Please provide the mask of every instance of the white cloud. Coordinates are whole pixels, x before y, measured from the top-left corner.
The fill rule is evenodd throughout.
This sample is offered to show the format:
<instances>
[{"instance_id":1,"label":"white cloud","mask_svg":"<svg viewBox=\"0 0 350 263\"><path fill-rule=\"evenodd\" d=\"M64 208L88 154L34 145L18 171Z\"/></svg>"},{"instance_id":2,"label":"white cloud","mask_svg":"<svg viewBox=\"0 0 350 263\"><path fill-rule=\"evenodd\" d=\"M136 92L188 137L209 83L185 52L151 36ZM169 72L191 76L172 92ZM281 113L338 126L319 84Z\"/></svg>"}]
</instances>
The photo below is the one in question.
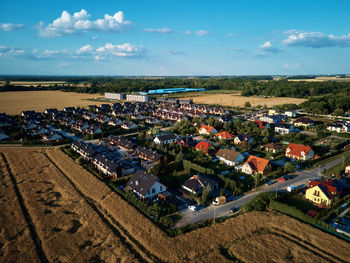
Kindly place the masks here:
<instances>
[{"instance_id":1,"label":"white cloud","mask_svg":"<svg viewBox=\"0 0 350 263\"><path fill-rule=\"evenodd\" d=\"M284 63L284 68L289 69L296 69L300 67L300 64L298 63L290 64L286 63L285 65Z\"/></svg>"},{"instance_id":2,"label":"white cloud","mask_svg":"<svg viewBox=\"0 0 350 263\"><path fill-rule=\"evenodd\" d=\"M66 10L62 12L61 16L53 21L53 22L46 26L44 22L40 22L37 27L39 32L39 36L44 37L56 37L61 36L67 34L73 34L79 32L89 31L110 32L120 32L125 31L130 28L131 22L124 19L124 15L122 11L117 12L112 16L105 14L103 18L95 20L90 20L90 16L85 9L80 10L82 11L76 12L72 15L68 12Z\"/></svg>"},{"instance_id":3,"label":"white cloud","mask_svg":"<svg viewBox=\"0 0 350 263\"><path fill-rule=\"evenodd\" d=\"M212 34L212 32L205 30L199 30L195 31L195 34L198 36L206 36Z\"/></svg>"},{"instance_id":4,"label":"white cloud","mask_svg":"<svg viewBox=\"0 0 350 263\"><path fill-rule=\"evenodd\" d=\"M173 31L171 29L167 28L158 28L160 29L154 28L149 28L145 29L142 31L147 32L160 33L165 34L169 33L173 33Z\"/></svg>"},{"instance_id":5,"label":"white cloud","mask_svg":"<svg viewBox=\"0 0 350 263\"><path fill-rule=\"evenodd\" d=\"M331 34L330 35L326 35L320 32L312 32L304 31L290 30L285 32L286 35L288 35L288 39L282 40L282 43L288 46L298 46L315 48L330 47L335 46L346 47L350 47L350 33L346 35L339 36L335 36Z\"/></svg>"},{"instance_id":6,"label":"white cloud","mask_svg":"<svg viewBox=\"0 0 350 263\"><path fill-rule=\"evenodd\" d=\"M146 51L146 49L142 46L130 45L132 44L128 43L118 45L114 45L110 43L106 43L105 46L100 47L96 49L96 53L103 55L111 55L121 57L129 57L142 56Z\"/></svg>"},{"instance_id":7,"label":"white cloud","mask_svg":"<svg viewBox=\"0 0 350 263\"><path fill-rule=\"evenodd\" d=\"M0 23L0 28L5 31L12 31L20 29L21 29L25 26L23 24L19 24L7 23L2 23L1 25Z\"/></svg>"},{"instance_id":8,"label":"white cloud","mask_svg":"<svg viewBox=\"0 0 350 263\"><path fill-rule=\"evenodd\" d=\"M86 45L82 47L78 50L75 52L78 54L91 53L93 50L92 46L88 44L89 45Z\"/></svg>"},{"instance_id":9,"label":"white cloud","mask_svg":"<svg viewBox=\"0 0 350 263\"><path fill-rule=\"evenodd\" d=\"M175 50L167 50L166 53L172 55L186 55L186 53L181 51Z\"/></svg>"},{"instance_id":10,"label":"white cloud","mask_svg":"<svg viewBox=\"0 0 350 263\"><path fill-rule=\"evenodd\" d=\"M24 54L24 50L22 49L16 48L5 46L0 46L0 57L11 56L17 56L22 55Z\"/></svg>"},{"instance_id":11,"label":"white cloud","mask_svg":"<svg viewBox=\"0 0 350 263\"><path fill-rule=\"evenodd\" d=\"M278 53L282 51L282 50L276 47L274 47L270 41L266 41L264 44L259 46L259 49L263 52L259 54L263 56L265 52L266 54L264 55L269 55L270 54L274 53Z\"/></svg>"},{"instance_id":12,"label":"white cloud","mask_svg":"<svg viewBox=\"0 0 350 263\"><path fill-rule=\"evenodd\" d=\"M189 30L188 30L183 33L186 35L191 35L193 33Z\"/></svg>"},{"instance_id":13,"label":"white cloud","mask_svg":"<svg viewBox=\"0 0 350 263\"><path fill-rule=\"evenodd\" d=\"M96 40L100 37L97 36L94 36L93 35L92 40Z\"/></svg>"}]
</instances>

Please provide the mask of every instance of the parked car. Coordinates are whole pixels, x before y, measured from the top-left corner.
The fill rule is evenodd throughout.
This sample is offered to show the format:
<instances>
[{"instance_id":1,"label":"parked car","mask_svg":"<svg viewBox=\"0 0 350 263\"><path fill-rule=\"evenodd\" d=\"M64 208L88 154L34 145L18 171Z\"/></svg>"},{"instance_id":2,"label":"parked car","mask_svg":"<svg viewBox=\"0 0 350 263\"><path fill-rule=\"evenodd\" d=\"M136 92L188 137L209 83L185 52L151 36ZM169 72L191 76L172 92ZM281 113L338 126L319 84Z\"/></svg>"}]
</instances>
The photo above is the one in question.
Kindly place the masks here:
<instances>
[{"instance_id":1,"label":"parked car","mask_svg":"<svg viewBox=\"0 0 350 263\"><path fill-rule=\"evenodd\" d=\"M226 197L224 196L218 196L220 197L216 197L212 203L213 204L215 205L224 204L226 203Z\"/></svg>"},{"instance_id":2,"label":"parked car","mask_svg":"<svg viewBox=\"0 0 350 263\"><path fill-rule=\"evenodd\" d=\"M264 184L267 186L269 186L277 182L278 181L273 180L275 181L269 181Z\"/></svg>"},{"instance_id":3,"label":"parked car","mask_svg":"<svg viewBox=\"0 0 350 263\"><path fill-rule=\"evenodd\" d=\"M277 180L282 182L286 181L286 178L282 176L282 177L277 178Z\"/></svg>"},{"instance_id":4,"label":"parked car","mask_svg":"<svg viewBox=\"0 0 350 263\"><path fill-rule=\"evenodd\" d=\"M194 205L190 205L189 207L188 205L188 209L195 212L196 210L197 212L197 207Z\"/></svg>"},{"instance_id":5,"label":"parked car","mask_svg":"<svg viewBox=\"0 0 350 263\"><path fill-rule=\"evenodd\" d=\"M234 213L238 211L239 211L239 207L232 207L230 210L230 212Z\"/></svg>"}]
</instances>

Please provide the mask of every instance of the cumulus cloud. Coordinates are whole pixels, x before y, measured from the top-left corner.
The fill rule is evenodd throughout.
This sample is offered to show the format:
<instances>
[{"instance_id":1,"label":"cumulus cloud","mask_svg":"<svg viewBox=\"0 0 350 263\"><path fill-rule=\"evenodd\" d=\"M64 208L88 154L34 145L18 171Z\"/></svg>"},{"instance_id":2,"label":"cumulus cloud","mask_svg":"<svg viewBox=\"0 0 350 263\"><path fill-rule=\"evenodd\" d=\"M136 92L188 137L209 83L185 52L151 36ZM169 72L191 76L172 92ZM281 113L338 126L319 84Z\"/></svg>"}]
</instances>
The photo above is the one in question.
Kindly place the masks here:
<instances>
[{"instance_id":1,"label":"cumulus cloud","mask_svg":"<svg viewBox=\"0 0 350 263\"><path fill-rule=\"evenodd\" d=\"M316 48L329 47L335 46L346 47L350 47L350 33L346 35L339 36L331 35L326 35L320 32L299 31L295 30L290 30L285 32L286 35L288 35L288 39L282 40L282 43L288 46L296 46Z\"/></svg>"},{"instance_id":2,"label":"cumulus cloud","mask_svg":"<svg viewBox=\"0 0 350 263\"><path fill-rule=\"evenodd\" d=\"M114 45L110 43L106 43L105 46L99 47L96 49L96 53L100 56L105 56L110 55L120 57L130 57L143 56L146 51L146 49L142 46L133 45L129 43L126 43L118 45Z\"/></svg>"},{"instance_id":3,"label":"cumulus cloud","mask_svg":"<svg viewBox=\"0 0 350 263\"><path fill-rule=\"evenodd\" d=\"M20 29L21 29L25 26L23 24L19 24L7 23L2 23L1 25L0 23L0 28L5 31L12 31Z\"/></svg>"},{"instance_id":4,"label":"cumulus cloud","mask_svg":"<svg viewBox=\"0 0 350 263\"><path fill-rule=\"evenodd\" d=\"M171 29L167 28L149 28L142 30L145 32L160 33L162 34L173 33L173 31Z\"/></svg>"},{"instance_id":5,"label":"cumulus cloud","mask_svg":"<svg viewBox=\"0 0 350 263\"><path fill-rule=\"evenodd\" d=\"M195 35L200 36L206 36L212 34L212 32L205 30L197 30L196 32L195 30Z\"/></svg>"},{"instance_id":6,"label":"cumulus cloud","mask_svg":"<svg viewBox=\"0 0 350 263\"><path fill-rule=\"evenodd\" d=\"M12 47L4 46L0 46L0 57L15 56L23 55L24 54L24 50L22 49Z\"/></svg>"},{"instance_id":7,"label":"cumulus cloud","mask_svg":"<svg viewBox=\"0 0 350 263\"><path fill-rule=\"evenodd\" d=\"M93 50L92 46L88 44L89 45L86 45L82 47L78 50L75 52L78 54L91 53Z\"/></svg>"},{"instance_id":8,"label":"cumulus cloud","mask_svg":"<svg viewBox=\"0 0 350 263\"><path fill-rule=\"evenodd\" d=\"M259 49L263 51L263 52L270 53L278 53L282 51L282 50L276 47L272 46L272 43L270 41L266 41L263 45L259 46Z\"/></svg>"},{"instance_id":9,"label":"cumulus cloud","mask_svg":"<svg viewBox=\"0 0 350 263\"><path fill-rule=\"evenodd\" d=\"M175 50L167 50L166 53L172 55L186 55L186 53L181 51Z\"/></svg>"},{"instance_id":10,"label":"cumulus cloud","mask_svg":"<svg viewBox=\"0 0 350 263\"><path fill-rule=\"evenodd\" d=\"M90 20L90 16L85 9L80 10L82 11L76 12L72 15L67 11L63 11L60 17L56 19L51 23L46 26L44 22L40 22L38 26L37 25L39 36L44 37L56 37L68 34L74 34L80 32L88 31L111 32L120 32L128 30L130 28L131 22L124 19L124 15L122 11L118 11L112 16L105 14L104 17L96 20Z\"/></svg>"}]
</instances>

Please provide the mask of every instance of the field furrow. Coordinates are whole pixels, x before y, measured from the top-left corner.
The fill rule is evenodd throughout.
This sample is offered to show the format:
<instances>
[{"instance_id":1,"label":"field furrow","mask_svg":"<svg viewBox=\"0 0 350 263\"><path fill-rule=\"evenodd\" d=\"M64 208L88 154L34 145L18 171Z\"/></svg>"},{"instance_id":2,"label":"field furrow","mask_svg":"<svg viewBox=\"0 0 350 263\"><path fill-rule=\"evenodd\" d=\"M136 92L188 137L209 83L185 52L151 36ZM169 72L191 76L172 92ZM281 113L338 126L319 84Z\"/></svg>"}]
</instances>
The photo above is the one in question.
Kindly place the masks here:
<instances>
[{"instance_id":1,"label":"field furrow","mask_svg":"<svg viewBox=\"0 0 350 263\"><path fill-rule=\"evenodd\" d=\"M35 149L26 150L22 149L19 155L18 150L12 149L5 152L13 174L18 183L18 188L23 197L23 201L27 209L41 243L42 248L49 262L72 262L73 258L75 262L98 261L114 262L118 261L123 262L138 262L140 260L134 250L125 245L121 239L111 230L94 210L81 198L77 192L47 158L41 150Z\"/></svg>"}]
</instances>

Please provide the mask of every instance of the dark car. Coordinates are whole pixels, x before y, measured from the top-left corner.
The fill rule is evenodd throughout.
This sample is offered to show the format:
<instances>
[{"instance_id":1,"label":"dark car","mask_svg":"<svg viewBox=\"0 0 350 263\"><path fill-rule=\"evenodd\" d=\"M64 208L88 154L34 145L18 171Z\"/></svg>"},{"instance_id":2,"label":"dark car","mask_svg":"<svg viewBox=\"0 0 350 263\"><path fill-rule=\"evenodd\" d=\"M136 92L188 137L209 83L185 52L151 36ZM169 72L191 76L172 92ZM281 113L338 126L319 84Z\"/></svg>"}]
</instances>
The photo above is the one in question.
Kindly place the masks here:
<instances>
[{"instance_id":1,"label":"dark car","mask_svg":"<svg viewBox=\"0 0 350 263\"><path fill-rule=\"evenodd\" d=\"M239 207L233 207L229 210L233 213L234 213L238 211L239 211Z\"/></svg>"}]
</instances>

